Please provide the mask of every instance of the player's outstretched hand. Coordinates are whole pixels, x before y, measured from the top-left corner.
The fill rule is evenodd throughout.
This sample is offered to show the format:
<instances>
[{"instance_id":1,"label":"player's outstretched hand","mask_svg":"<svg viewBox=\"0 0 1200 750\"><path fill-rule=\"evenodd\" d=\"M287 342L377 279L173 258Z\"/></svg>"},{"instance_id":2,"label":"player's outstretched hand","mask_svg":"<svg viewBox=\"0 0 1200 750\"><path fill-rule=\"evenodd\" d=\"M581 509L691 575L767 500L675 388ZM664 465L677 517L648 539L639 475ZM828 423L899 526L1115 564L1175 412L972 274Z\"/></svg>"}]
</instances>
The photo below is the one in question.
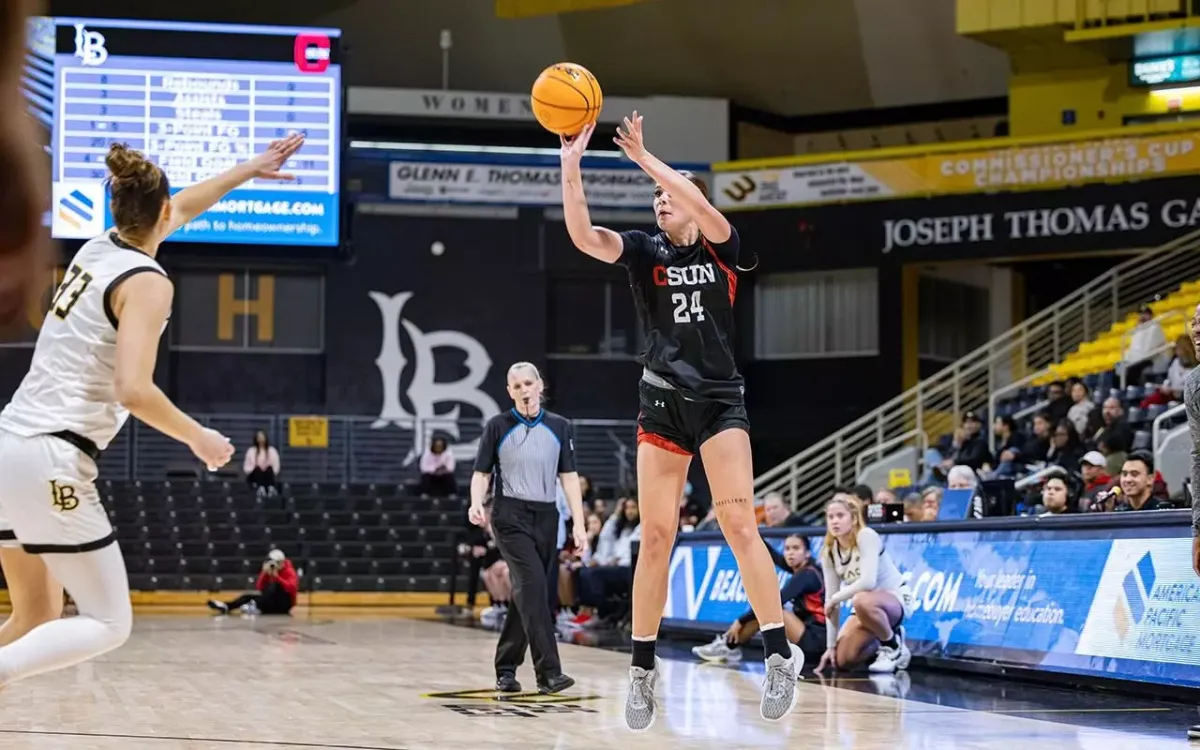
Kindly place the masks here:
<instances>
[{"instance_id":1,"label":"player's outstretched hand","mask_svg":"<svg viewBox=\"0 0 1200 750\"><path fill-rule=\"evenodd\" d=\"M233 456L234 448L228 438L215 430L204 428L198 438L189 446L193 452L210 471L214 471L226 465Z\"/></svg>"},{"instance_id":2,"label":"player's outstretched hand","mask_svg":"<svg viewBox=\"0 0 1200 750\"><path fill-rule=\"evenodd\" d=\"M285 163L303 146L306 137L298 132L284 138L273 141L263 153L257 155L248 162L255 170L255 176L262 179L285 180L291 180L295 179L294 175L280 171Z\"/></svg>"},{"instance_id":3,"label":"player's outstretched hand","mask_svg":"<svg viewBox=\"0 0 1200 750\"><path fill-rule=\"evenodd\" d=\"M631 116L623 119L622 125L617 127L617 135L613 140L615 144L619 146L628 158L636 164L640 164L648 152L645 147L642 126L643 118L635 110Z\"/></svg>"},{"instance_id":4,"label":"player's outstretched hand","mask_svg":"<svg viewBox=\"0 0 1200 750\"><path fill-rule=\"evenodd\" d=\"M589 123L579 133L573 136L560 135L561 149L561 161L564 166L572 166L579 165L584 152L596 127L596 123Z\"/></svg>"}]
</instances>

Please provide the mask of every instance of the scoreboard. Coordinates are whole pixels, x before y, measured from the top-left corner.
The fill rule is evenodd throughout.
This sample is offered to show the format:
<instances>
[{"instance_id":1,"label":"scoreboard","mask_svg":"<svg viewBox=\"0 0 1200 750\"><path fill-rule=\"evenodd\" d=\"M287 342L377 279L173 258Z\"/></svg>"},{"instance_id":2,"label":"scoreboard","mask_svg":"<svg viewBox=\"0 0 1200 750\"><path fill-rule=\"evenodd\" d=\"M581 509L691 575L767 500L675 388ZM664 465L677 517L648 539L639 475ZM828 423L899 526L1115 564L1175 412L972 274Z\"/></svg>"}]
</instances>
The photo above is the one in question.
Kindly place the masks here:
<instances>
[{"instance_id":1,"label":"scoreboard","mask_svg":"<svg viewBox=\"0 0 1200 750\"><path fill-rule=\"evenodd\" d=\"M326 29L69 18L40 18L31 23L24 86L33 109L48 129L53 182L50 228L55 238L92 238L111 225L104 160L110 143L121 142L143 153L165 170L174 192L207 179L265 150L271 141L298 131L307 135L304 146L283 169L297 178L288 182L255 180L228 194L220 203L176 232L170 240L187 242L330 246L339 245L341 140L343 108L339 31Z\"/></svg>"}]
</instances>

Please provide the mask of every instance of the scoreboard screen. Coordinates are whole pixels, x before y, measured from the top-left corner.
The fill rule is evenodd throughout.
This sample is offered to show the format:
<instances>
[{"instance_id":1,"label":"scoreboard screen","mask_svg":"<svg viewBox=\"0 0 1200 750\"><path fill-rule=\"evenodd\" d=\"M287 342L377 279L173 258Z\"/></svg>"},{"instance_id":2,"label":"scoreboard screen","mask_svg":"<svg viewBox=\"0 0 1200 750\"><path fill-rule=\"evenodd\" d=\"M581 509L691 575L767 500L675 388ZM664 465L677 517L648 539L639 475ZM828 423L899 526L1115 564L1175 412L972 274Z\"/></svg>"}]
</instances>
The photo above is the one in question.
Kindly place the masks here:
<instances>
[{"instance_id":1,"label":"scoreboard screen","mask_svg":"<svg viewBox=\"0 0 1200 750\"><path fill-rule=\"evenodd\" d=\"M265 150L271 141L299 131L307 136L304 146L283 169L296 177L290 182L255 180L242 186L171 236L171 241L187 242L325 246L339 245L341 131L343 108L339 31L323 29L57 17L30 21L23 86L32 111L47 129L53 184L50 224L53 238L90 239L111 225L104 158L110 144L118 141L142 152L166 171L173 193L207 179Z\"/></svg>"}]
</instances>

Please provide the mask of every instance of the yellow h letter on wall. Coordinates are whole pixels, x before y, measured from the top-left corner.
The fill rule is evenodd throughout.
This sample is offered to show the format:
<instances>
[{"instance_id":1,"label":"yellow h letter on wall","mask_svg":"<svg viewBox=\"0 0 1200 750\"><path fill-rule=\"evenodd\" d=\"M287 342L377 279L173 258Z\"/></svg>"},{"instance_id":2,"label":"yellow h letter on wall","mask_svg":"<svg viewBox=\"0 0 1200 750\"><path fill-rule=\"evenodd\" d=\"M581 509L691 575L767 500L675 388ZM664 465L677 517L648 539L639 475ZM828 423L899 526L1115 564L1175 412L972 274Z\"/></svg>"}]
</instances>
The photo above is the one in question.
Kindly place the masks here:
<instances>
[{"instance_id":1,"label":"yellow h letter on wall","mask_svg":"<svg viewBox=\"0 0 1200 750\"><path fill-rule=\"evenodd\" d=\"M235 297L235 274L223 273L218 276L218 339L224 341L234 341L234 323L237 315L246 315L253 318L256 328L256 340L265 342L273 340L274 306L274 277L270 275L258 275L253 277L257 282L257 297L242 299Z\"/></svg>"}]
</instances>

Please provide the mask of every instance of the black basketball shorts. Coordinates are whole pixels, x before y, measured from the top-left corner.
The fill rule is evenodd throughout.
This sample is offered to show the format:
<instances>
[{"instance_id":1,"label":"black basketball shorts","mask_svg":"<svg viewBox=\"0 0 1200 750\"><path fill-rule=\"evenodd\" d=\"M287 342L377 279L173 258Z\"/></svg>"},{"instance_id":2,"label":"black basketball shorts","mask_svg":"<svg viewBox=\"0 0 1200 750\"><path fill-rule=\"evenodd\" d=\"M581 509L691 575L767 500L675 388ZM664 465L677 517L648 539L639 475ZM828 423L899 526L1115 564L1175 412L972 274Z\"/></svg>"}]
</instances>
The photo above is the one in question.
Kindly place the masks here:
<instances>
[{"instance_id":1,"label":"black basketball shorts","mask_svg":"<svg viewBox=\"0 0 1200 750\"><path fill-rule=\"evenodd\" d=\"M660 388L641 379L639 383L640 409L638 419L638 443L646 442L668 451L683 455L696 455L704 442L721 432L730 429L741 429L749 431L749 422L744 405L735 405L712 401L694 401L686 399L677 390Z\"/></svg>"}]
</instances>

